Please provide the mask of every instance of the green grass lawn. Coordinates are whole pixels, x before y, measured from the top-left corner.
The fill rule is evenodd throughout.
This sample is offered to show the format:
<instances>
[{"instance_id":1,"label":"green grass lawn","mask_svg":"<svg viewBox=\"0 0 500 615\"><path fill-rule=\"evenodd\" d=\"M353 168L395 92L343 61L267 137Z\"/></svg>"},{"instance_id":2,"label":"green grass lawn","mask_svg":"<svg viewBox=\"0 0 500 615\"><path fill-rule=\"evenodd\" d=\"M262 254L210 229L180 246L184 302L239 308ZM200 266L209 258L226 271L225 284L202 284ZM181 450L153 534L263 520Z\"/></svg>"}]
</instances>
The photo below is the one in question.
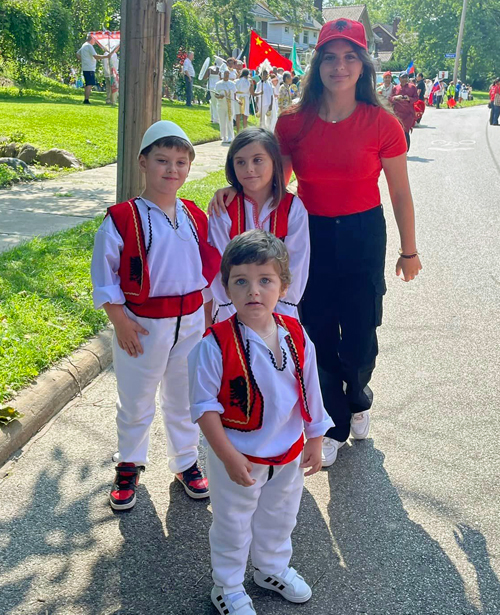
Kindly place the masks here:
<instances>
[{"instance_id":1,"label":"green grass lawn","mask_svg":"<svg viewBox=\"0 0 500 615\"><path fill-rule=\"evenodd\" d=\"M71 151L88 168L98 167L116 161L117 143L118 108L105 105L105 95L100 93L93 94L90 106L82 105L82 93L71 96L66 94L52 99L35 96L25 96L21 98L4 97L0 87L0 136L7 136L27 142L45 151L54 147ZM210 123L209 105L197 105L188 109L183 103L162 101L162 119L168 119L182 126L195 145L219 139L218 127Z\"/></svg>"},{"instance_id":2,"label":"green grass lawn","mask_svg":"<svg viewBox=\"0 0 500 615\"><path fill-rule=\"evenodd\" d=\"M466 107L480 105L489 103L489 93L485 91L474 91L474 89L472 93L474 99L469 101L463 102L461 106Z\"/></svg>"},{"instance_id":3,"label":"green grass lawn","mask_svg":"<svg viewBox=\"0 0 500 615\"><path fill-rule=\"evenodd\" d=\"M0 371L0 403L7 401L20 389L32 381L39 373L70 353L86 340L105 326L107 318L103 310L94 310L91 296L90 263L95 232L103 219L99 217L74 228L46 237L36 239L0 254ZM213 173L201 180L190 182L184 186L180 195L190 199L205 208L216 189L226 184L224 170Z\"/></svg>"}]
</instances>

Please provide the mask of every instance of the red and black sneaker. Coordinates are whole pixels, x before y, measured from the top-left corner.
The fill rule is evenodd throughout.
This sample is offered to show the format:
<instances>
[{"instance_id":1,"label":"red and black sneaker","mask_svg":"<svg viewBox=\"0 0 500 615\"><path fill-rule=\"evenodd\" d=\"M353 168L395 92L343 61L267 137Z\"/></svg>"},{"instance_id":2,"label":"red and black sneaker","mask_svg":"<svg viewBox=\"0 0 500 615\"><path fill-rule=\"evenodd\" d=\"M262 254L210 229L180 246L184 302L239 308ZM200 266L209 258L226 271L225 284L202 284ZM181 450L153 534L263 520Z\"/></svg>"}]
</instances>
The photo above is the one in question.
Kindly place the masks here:
<instances>
[{"instance_id":1,"label":"red and black sneaker","mask_svg":"<svg viewBox=\"0 0 500 615\"><path fill-rule=\"evenodd\" d=\"M201 499L209 497L208 479L204 476L197 463L195 463L188 469L175 475L177 479L181 482L187 494L194 499Z\"/></svg>"},{"instance_id":2,"label":"red and black sneaker","mask_svg":"<svg viewBox=\"0 0 500 615\"><path fill-rule=\"evenodd\" d=\"M136 502L136 488L139 482L140 472L145 471L145 466L137 466L133 463L120 462L115 468L116 474L110 494L110 504L113 509L118 510L126 510L132 508Z\"/></svg>"}]
</instances>

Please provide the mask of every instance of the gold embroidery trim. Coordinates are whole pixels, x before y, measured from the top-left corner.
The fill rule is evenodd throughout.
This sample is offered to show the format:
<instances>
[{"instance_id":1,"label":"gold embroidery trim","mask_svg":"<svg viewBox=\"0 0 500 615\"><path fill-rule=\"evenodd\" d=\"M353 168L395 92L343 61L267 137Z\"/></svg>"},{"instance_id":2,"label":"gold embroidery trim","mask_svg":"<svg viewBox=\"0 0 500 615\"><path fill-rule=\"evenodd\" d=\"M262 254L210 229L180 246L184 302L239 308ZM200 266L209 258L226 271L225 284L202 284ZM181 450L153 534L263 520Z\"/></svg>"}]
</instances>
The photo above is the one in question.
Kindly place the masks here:
<instances>
[{"instance_id":1,"label":"gold embroidery trim","mask_svg":"<svg viewBox=\"0 0 500 615\"><path fill-rule=\"evenodd\" d=\"M141 262L141 280L140 289L139 293L129 292L124 292L124 295L140 296L142 289L143 280L144 274L144 265L142 255L141 245L140 238L140 233L135 209L132 201L127 201L131 209L133 218L139 255Z\"/></svg>"},{"instance_id":2,"label":"gold embroidery trim","mask_svg":"<svg viewBox=\"0 0 500 615\"><path fill-rule=\"evenodd\" d=\"M240 362L243 369L247 390L247 402L246 421L240 421L224 417L225 421L234 423L244 425L248 424L250 419L250 408L251 404L250 395L250 381L245 360L241 353L241 349L238 340L233 319L231 317L230 322L232 332L234 341L237 351Z\"/></svg>"},{"instance_id":3,"label":"gold embroidery trim","mask_svg":"<svg viewBox=\"0 0 500 615\"><path fill-rule=\"evenodd\" d=\"M243 195L239 195L238 198L237 216L238 231L238 235L242 234L245 230L246 229L242 227L242 215L245 216L244 208L245 208Z\"/></svg>"},{"instance_id":4,"label":"gold embroidery trim","mask_svg":"<svg viewBox=\"0 0 500 615\"><path fill-rule=\"evenodd\" d=\"M184 212L190 219L194 225L196 229L197 232L198 230L198 226L194 217L190 211L187 207L187 206L183 204L183 208L182 206Z\"/></svg>"}]
</instances>

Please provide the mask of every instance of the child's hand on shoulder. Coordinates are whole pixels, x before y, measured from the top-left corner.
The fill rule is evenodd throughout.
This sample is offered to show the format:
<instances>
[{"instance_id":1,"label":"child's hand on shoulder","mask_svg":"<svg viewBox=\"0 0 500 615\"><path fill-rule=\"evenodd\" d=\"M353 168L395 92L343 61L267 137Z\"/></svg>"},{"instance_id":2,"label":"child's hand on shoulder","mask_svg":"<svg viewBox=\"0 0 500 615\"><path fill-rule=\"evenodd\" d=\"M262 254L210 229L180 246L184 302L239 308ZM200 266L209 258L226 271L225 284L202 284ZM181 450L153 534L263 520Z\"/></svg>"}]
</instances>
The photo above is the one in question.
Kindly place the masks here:
<instances>
[{"instance_id":1,"label":"child's hand on shoulder","mask_svg":"<svg viewBox=\"0 0 500 615\"><path fill-rule=\"evenodd\" d=\"M303 468L311 468L303 476L310 476L318 472L322 466L322 438L320 435L319 437L308 439L304 447L303 456L303 460L299 467Z\"/></svg>"},{"instance_id":2,"label":"child's hand on shoulder","mask_svg":"<svg viewBox=\"0 0 500 615\"><path fill-rule=\"evenodd\" d=\"M250 461L241 453L235 450L228 458L223 460L227 472L231 480L239 485L246 487L251 486L257 482L249 475L253 467Z\"/></svg>"},{"instance_id":3,"label":"child's hand on shoulder","mask_svg":"<svg viewBox=\"0 0 500 615\"><path fill-rule=\"evenodd\" d=\"M147 335L150 333L136 322L124 314L124 318L121 318L115 322L113 322L119 347L127 352L132 357L137 358L139 354L143 354L143 349L138 334Z\"/></svg>"}]
</instances>

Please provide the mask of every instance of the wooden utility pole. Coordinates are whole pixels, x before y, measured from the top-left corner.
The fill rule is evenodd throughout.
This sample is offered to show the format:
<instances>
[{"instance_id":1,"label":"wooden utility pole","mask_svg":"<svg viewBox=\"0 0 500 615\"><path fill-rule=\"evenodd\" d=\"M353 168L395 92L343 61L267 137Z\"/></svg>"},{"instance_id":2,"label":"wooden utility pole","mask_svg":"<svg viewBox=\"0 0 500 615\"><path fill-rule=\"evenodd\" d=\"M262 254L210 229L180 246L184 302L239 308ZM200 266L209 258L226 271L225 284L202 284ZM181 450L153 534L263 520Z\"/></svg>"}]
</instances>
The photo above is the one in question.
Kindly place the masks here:
<instances>
[{"instance_id":1,"label":"wooden utility pole","mask_svg":"<svg viewBox=\"0 0 500 615\"><path fill-rule=\"evenodd\" d=\"M460 62L465 22L467 7L468 0L463 0L463 6L460 24L455 59L453 76L453 80L455 84L457 83L459 62Z\"/></svg>"},{"instance_id":2,"label":"wooden utility pole","mask_svg":"<svg viewBox=\"0 0 500 615\"><path fill-rule=\"evenodd\" d=\"M121 9L121 37L119 107L118 144L117 201L121 202L138 195L143 190L143 179L137 164L137 156L143 134L150 125L161 118L164 46L166 35L168 38L167 23L168 2L153 0L122 0Z\"/></svg>"}]
</instances>

